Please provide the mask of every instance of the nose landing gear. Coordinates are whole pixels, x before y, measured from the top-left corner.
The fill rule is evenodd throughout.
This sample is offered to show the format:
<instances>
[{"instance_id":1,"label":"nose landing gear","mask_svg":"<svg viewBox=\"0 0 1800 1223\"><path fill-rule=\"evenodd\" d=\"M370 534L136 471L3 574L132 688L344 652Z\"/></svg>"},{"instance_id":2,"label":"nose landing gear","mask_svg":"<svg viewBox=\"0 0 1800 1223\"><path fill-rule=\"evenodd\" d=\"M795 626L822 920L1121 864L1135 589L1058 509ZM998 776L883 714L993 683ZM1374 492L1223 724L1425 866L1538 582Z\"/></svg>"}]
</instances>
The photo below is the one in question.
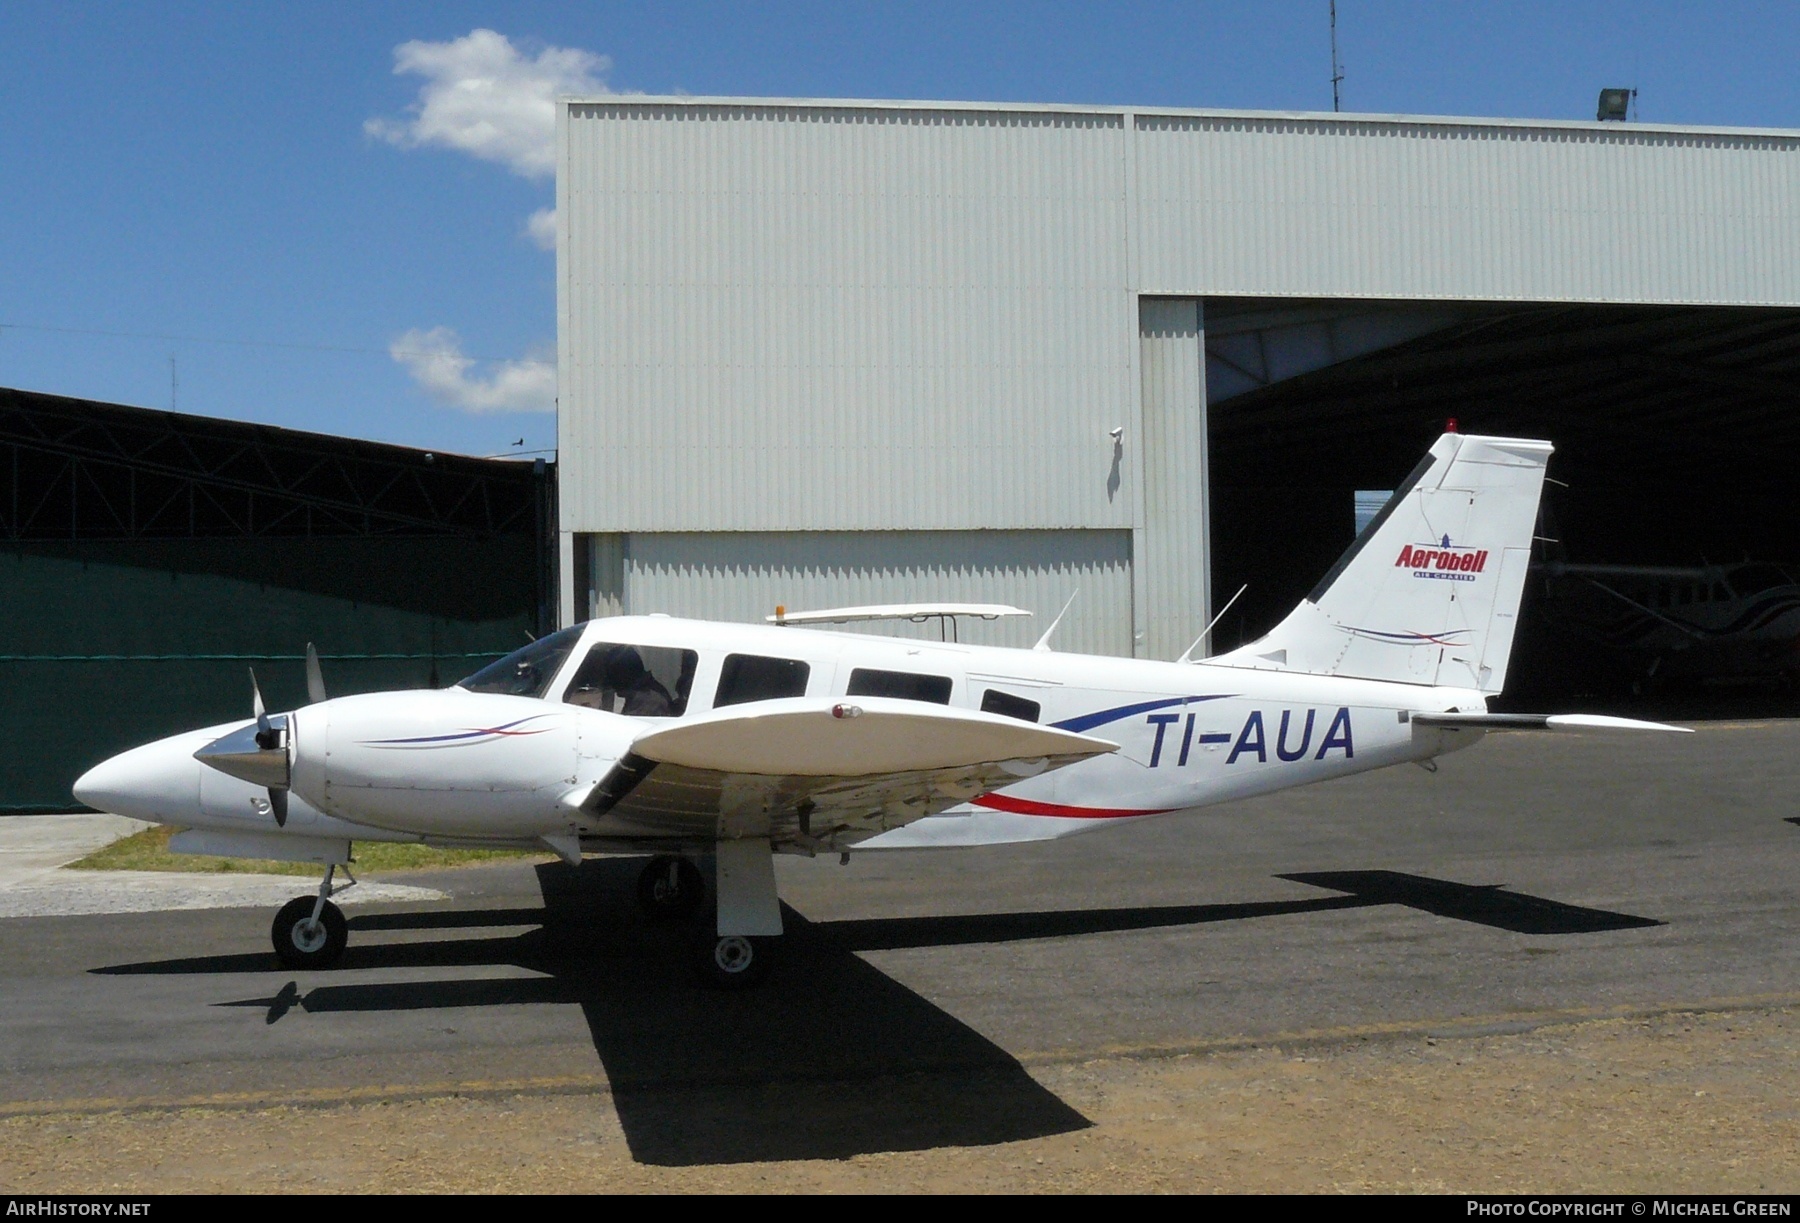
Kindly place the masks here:
<instances>
[{"instance_id":1,"label":"nose landing gear","mask_svg":"<svg viewBox=\"0 0 1800 1223\"><path fill-rule=\"evenodd\" d=\"M340 908L329 900L336 866L328 866L317 897L296 897L282 907L273 920L271 934L276 955L286 967L298 969L313 969L330 967L340 958L347 944L347 923Z\"/></svg>"}]
</instances>

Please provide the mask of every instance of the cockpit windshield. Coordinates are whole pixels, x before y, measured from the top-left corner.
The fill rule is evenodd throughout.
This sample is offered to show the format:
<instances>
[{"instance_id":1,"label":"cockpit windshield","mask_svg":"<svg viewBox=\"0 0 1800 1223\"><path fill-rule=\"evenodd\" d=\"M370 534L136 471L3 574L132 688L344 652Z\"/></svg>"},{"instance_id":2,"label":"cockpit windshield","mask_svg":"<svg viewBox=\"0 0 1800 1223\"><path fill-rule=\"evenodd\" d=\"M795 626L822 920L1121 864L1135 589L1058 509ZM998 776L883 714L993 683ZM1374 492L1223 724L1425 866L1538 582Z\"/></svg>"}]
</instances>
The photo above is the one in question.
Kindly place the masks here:
<instances>
[{"instance_id":1,"label":"cockpit windshield","mask_svg":"<svg viewBox=\"0 0 1800 1223\"><path fill-rule=\"evenodd\" d=\"M475 692L533 697L542 697L582 634L584 626L577 625L546 636L485 667L461 681L458 686Z\"/></svg>"}]
</instances>

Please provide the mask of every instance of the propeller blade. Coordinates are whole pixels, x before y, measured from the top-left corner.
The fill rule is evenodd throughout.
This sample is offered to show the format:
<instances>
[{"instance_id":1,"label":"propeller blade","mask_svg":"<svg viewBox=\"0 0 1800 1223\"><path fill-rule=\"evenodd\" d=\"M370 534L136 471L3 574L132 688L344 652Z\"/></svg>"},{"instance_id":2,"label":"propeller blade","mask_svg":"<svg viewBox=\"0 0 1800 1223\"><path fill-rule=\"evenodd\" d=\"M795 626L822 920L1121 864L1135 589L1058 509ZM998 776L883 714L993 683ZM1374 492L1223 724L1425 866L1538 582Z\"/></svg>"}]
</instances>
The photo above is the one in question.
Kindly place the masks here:
<instances>
[{"instance_id":1,"label":"propeller blade","mask_svg":"<svg viewBox=\"0 0 1800 1223\"><path fill-rule=\"evenodd\" d=\"M278 788L270 788L268 792L272 814L278 827L284 827L288 812L288 790Z\"/></svg>"},{"instance_id":2,"label":"propeller blade","mask_svg":"<svg viewBox=\"0 0 1800 1223\"><path fill-rule=\"evenodd\" d=\"M309 701L315 704L328 700L318 654L313 643L309 642L306 647L306 676Z\"/></svg>"},{"instance_id":3,"label":"propeller blade","mask_svg":"<svg viewBox=\"0 0 1800 1223\"><path fill-rule=\"evenodd\" d=\"M266 711L263 699L252 668L250 672L253 701L253 711L256 721L257 730L255 736L255 742L260 749L273 750L280 746L280 737L273 727Z\"/></svg>"}]
</instances>

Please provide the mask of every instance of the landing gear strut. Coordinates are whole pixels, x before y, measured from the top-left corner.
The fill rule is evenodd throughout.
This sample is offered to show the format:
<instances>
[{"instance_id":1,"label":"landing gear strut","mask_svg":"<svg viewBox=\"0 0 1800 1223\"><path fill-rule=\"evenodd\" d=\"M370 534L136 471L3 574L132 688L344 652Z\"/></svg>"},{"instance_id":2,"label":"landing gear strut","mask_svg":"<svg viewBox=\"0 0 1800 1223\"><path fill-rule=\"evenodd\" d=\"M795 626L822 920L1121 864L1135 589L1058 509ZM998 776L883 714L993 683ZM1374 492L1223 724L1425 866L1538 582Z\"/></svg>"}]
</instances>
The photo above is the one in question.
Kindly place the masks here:
<instances>
[{"instance_id":1,"label":"landing gear strut","mask_svg":"<svg viewBox=\"0 0 1800 1223\"><path fill-rule=\"evenodd\" d=\"M327 968L341 957L347 943L347 923L339 907L329 900L335 867L328 866L317 897L297 897L282 907L274 918L271 932L275 953L285 966L297 969Z\"/></svg>"},{"instance_id":2,"label":"landing gear strut","mask_svg":"<svg viewBox=\"0 0 1800 1223\"><path fill-rule=\"evenodd\" d=\"M716 909L695 933L689 962L701 981L710 987L726 989L747 989L760 983L770 972L783 928L770 842L761 838L719 841L714 848Z\"/></svg>"},{"instance_id":3,"label":"landing gear strut","mask_svg":"<svg viewBox=\"0 0 1800 1223\"><path fill-rule=\"evenodd\" d=\"M699 908L705 897L705 885L700 871L689 859L675 855L657 855L644 868L637 882L637 897L642 910L653 920L681 920L692 916Z\"/></svg>"}]
</instances>

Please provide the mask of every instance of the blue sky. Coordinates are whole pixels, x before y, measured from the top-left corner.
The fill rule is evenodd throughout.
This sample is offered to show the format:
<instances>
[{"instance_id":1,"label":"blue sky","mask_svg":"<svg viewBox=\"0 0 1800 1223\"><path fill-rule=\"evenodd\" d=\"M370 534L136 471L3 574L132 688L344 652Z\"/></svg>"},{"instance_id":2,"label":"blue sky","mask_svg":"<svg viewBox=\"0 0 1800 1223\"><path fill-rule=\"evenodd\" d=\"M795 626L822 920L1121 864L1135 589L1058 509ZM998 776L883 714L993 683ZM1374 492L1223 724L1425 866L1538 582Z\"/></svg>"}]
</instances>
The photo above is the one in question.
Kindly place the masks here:
<instances>
[{"instance_id":1,"label":"blue sky","mask_svg":"<svg viewBox=\"0 0 1800 1223\"><path fill-rule=\"evenodd\" d=\"M0 385L167 408L174 358L179 410L480 454L538 450L555 442L548 400L555 335L554 256L531 234L531 218L553 202L533 99L570 78L620 92L923 98L1329 110L1327 0L1280 3L749 3L117 4L3 0L0 21ZM1339 0L1344 110L1590 120L1602 85L1636 85L1641 121L1800 128L1800 4L1429 3ZM458 81L486 74L498 127L456 103Z\"/></svg>"}]
</instances>

